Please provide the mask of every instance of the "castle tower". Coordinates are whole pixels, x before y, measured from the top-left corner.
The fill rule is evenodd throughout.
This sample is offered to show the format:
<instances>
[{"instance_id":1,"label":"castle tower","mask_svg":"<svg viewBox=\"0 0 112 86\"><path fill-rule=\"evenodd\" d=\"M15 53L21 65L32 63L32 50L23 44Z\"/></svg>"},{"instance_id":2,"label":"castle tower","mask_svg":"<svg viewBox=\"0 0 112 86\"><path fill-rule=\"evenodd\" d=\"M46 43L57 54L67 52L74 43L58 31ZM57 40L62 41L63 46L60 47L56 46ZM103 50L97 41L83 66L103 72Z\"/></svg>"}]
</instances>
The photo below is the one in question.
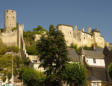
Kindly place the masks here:
<instances>
[{"instance_id":1,"label":"castle tower","mask_svg":"<svg viewBox=\"0 0 112 86\"><path fill-rule=\"evenodd\" d=\"M91 27L88 27L88 33L91 33L92 30Z\"/></svg>"},{"instance_id":2,"label":"castle tower","mask_svg":"<svg viewBox=\"0 0 112 86\"><path fill-rule=\"evenodd\" d=\"M16 28L16 11L14 10L5 10L5 21L4 22L5 26L5 30L8 31L13 30L11 29Z\"/></svg>"}]
</instances>

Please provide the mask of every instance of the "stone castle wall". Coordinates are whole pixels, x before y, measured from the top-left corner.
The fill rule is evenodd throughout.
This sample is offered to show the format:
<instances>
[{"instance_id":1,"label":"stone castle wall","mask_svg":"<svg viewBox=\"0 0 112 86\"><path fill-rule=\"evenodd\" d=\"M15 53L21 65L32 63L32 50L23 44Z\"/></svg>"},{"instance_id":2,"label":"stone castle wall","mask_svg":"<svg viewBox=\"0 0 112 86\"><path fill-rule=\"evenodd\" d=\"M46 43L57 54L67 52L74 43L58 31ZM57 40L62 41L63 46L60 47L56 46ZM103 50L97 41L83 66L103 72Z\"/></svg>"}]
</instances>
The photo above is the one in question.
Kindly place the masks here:
<instances>
[{"instance_id":1,"label":"stone castle wall","mask_svg":"<svg viewBox=\"0 0 112 86\"><path fill-rule=\"evenodd\" d=\"M67 46L70 46L71 44L75 44L79 47L85 46L90 47L94 44L97 44L98 47L104 48L105 44L105 40L104 39L101 35L100 32L97 31L91 32L91 30L89 27L88 32L84 32L84 29L80 30L77 29L77 26L75 26L74 31L72 26L61 24L63 25L58 25L57 28L59 30L61 30L64 35Z\"/></svg>"},{"instance_id":2,"label":"stone castle wall","mask_svg":"<svg viewBox=\"0 0 112 86\"><path fill-rule=\"evenodd\" d=\"M60 30L63 32L66 42L68 46L72 43L73 43L73 27L71 26L60 25L57 27L59 31Z\"/></svg>"},{"instance_id":3,"label":"stone castle wall","mask_svg":"<svg viewBox=\"0 0 112 86\"><path fill-rule=\"evenodd\" d=\"M16 21L16 11L14 10L6 10L5 13L4 17L5 23L4 21L5 25L5 30L4 28L3 32L0 33L0 37L3 43L7 45L8 46L17 46L19 48L24 48L23 41L24 43L23 36L24 25L23 25L18 24L17 26ZM14 28L16 29L13 29Z\"/></svg>"},{"instance_id":4,"label":"stone castle wall","mask_svg":"<svg viewBox=\"0 0 112 86\"><path fill-rule=\"evenodd\" d=\"M12 32L5 32L1 33L0 37L3 43L9 46L17 46L17 30L16 30Z\"/></svg>"},{"instance_id":5,"label":"stone castle wall","mask_svg":"<svg viewBox=\"0 0 112 86\"><path fill-rule=\"evenodd\" d=\"M21 48L22 47L23 39L23 33L24 25L17 25L19 26L15 29L17 30L11 31L5 31L1 33L0 37L3 43L8 46L18 46L16 47Z\"/></svg>"}]
</instances>

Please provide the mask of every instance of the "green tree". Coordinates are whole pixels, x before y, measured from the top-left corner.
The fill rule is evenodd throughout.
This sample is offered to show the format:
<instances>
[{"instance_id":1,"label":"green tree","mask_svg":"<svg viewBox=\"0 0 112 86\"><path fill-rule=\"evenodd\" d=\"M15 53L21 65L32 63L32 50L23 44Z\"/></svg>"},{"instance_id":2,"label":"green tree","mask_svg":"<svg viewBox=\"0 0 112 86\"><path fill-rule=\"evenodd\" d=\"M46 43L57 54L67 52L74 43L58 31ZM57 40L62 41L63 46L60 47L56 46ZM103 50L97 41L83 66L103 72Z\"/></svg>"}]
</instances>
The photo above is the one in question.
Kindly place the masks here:
<instances>
[{"instance_id":1,"label":"green tree","mask_svg":"<svg viewBox=\"0 0 112 86\"><path fill-rule=\"evenodd\" d=\"M37 71L32 68L25 68L23 71L22 76L24 83L28 86L44 86L44 82L46 78L45 74L41 72Z\"/></svg>"},{"instance_id":2,"label":"green tree","mask_svg":"<svg viewBox=\"0 0 112 86\"><path fill-rule=\"evenodd\" d=\"M77 53L80 54L81 54L81 47L78 47L77 44L73 44L73 42L70 46L70 48L74 48Z\"/></svg>"},{"instance_id":3,"label":"green tree","mask_svg":"<svg viewBox=\"0 0 112 86\"><path fill-rule=\"evenodd\" d=\"M67 82L70 86L82 86L86 85L87 75L87 71L84 66L79 63L69 63L65 65L65 69L62 71L62 75L61 76L63 77L63 81Z\"/></svg>"},{"instance_id":4,"label":"green tree","mask_svg":"<svg viewBox=\"0 0 112 86\"><path fill-rule=\"evenodd\" d=\"M33 31L34 34L45 34L49 32L40 25L38 25L37 28L34 28Z\"/></svg>"},{"instance_id":5,"label":"green tree","mask_svg":"<svg viewBox=\"0 0 112 86\"><path fill-rule=\"evenodd\" d=\"M110 65L109 63L108 69L108 73L111 79L112 79L112 62Z\"/></svg>"},{"instance_id":6,"label":"green tree","mask_svg":"<svg viewBox=\"0 0 112 86\"><path fill-rule=\"evenodd\" d=\"M13 60L13 66L14 72L14 76L16 76L20 73L19 72L23 66L22 59L21 58L17 56L8 55L4 55L0 57L0 74L4 75L2 77L3 80L7 79L6 78L7 76L9 80L11 78L12 68L12 58Z\"/></svg>"},{"instance_id":7,"label":"green tree","mask_svg":"<svg viewBox=\"0 0 112 86\"><path fill-rule=\"evenodd\" d=\"M24 32L24 39L27 53L30 55L36 55L38 53L36 49L36 42L34 41L35 37L36 36L32 33L34 32L29 31L25 31L27 32Z\"/></svg>"},{"instance_id":8,"label":"green tree","mask_svg":"<svg viewBox=\"0 0 112 86\"><path fill-rule=\"evenodd\" d=\"M0 55L3 55L7 52L13 52L18 53L19 52L19 48L14 46L10 46L10 47L5 45L0 38Z\"/></svg>"},{"instance_id":9,"label":"green tree","mask_svg":"<svg viewBox=\"0 0 112 86\"><path fill-rule=\"evenodd\" d=\"M40 40L37 44L37 49L39 54L39 58L41 63L40 62L40 66L45 67L43 68L47 71L45 71L48 77L50 74L50 76L53 75L59 75L63 68L64 68L64 64L68 63L67 62L67 49L66 49L67 47L65 41L64 36L61 31L60 31L56 29L55 29L53 25L50 25L49 32L47 36L42 36Z\"/></svg>"}]
</instances>

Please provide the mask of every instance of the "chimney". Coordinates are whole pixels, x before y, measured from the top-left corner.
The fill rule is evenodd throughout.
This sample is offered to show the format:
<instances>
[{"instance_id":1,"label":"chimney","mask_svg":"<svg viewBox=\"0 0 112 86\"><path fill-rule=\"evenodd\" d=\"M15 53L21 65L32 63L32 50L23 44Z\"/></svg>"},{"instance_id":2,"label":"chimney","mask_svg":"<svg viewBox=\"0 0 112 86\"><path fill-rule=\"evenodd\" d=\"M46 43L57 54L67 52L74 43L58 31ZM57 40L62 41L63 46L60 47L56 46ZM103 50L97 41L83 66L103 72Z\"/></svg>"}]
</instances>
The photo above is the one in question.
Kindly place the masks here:
<instances>
[{"instance_id":1,"label":"chimney","mask_svg":"<svg viewBox=\"0 0 112 86\"><path fill-rule=\"evenodd\" d=\"M96 50L96 44L93 44L93 50Z\"/></svg>"}]
</instances>

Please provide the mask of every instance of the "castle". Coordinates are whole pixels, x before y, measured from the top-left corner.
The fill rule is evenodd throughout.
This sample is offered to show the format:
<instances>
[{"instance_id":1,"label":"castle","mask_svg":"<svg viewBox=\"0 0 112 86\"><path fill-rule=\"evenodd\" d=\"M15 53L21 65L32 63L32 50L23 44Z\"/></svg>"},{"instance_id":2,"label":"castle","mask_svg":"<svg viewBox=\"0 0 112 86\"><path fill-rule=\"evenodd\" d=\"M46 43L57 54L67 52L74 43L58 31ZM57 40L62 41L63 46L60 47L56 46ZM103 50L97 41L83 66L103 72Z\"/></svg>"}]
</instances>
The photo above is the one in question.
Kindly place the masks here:
<instances>
[{"instance_id":1,"label":"castle","mask_svg":"<svg viewBox=\"0 0 112 86\"><path fill-rule=\"evenodd\" d=\"M58 26L57 24L57 29L62 31L62 32L64 35L66 42L67 46L70 46L72 44L77 45L79 47L85 46L90 47L94 45L97 45L99 47L104 48L105 45L109 45L109 43L105 41L103 37L100 32L96 29L91 29L89 26L88 31L89 32L85 32L83 27L83 29L79 30L76 25L73 31L73 26L61 24L59 24ZM25 48L24 44L23 35L24 25L18 24L17 25L16 11L14 10L5 10L4 21L5 21L4 24L4 29L1 29L0 32L0 37L4 44L6 44L8 46L16 46L20 48L23 47ZM38 38L37 36L36 38Z\"/></svg>"},{"instance_id":2,"label":"castle","mask_svg":"<svg viewBox=\"0 0 112 86\"><path fill-rule=\"evenodd\" d=\"M62 32L64 35L66 42L67 46L70 46L72 44L77 45L79 47L84 47L85 46L90 47L94 45L97 45L99 47L104 48L106 44L108 47L109 43L107 42L106 42L100 32L96 29L91 29L89 26L88 31L89 32L85 32L84 29L84 28L80 30L77 28L77 27L76 25L73 31L73 26L61 24L59 24L58 26L57 24L57 29L62 31Z\"/></svg>"},{"instance_id":3,"label":"castle","mask_svg":"<svg viewBox=\"0 0 112 86\"><path fill-rule=\"evenodd\" d=\"M1 29L0 32L0 38L4 44L6 44L8 46L16 46L20 48L22 47L23 39L23 33L24 25L18 24L17 25L16 12L15 10L5 10L4 21L4 29Z\"/></svg>"}]
</instances>

